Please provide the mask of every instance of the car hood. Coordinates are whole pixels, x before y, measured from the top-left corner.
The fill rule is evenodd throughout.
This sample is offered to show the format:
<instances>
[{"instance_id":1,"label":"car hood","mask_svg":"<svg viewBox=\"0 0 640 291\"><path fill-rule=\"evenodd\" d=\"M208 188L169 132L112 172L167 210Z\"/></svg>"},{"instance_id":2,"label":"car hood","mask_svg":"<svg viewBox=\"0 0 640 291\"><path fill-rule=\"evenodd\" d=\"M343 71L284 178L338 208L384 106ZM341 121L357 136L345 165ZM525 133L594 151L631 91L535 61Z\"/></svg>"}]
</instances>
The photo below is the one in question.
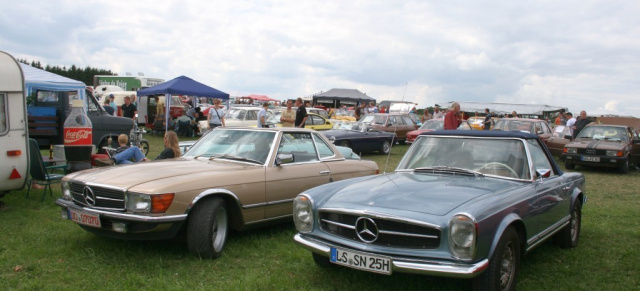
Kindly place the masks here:
<instances>
[{"instance_id":1,"label":"car hood","mask_svg":"<svg viewBox=\"0 0 640 291\"><path fill-rule=\"evenodd\" d=\"M619 141L602 140L586 139L581 138L575 140L568 145L569 146L584 149L612 150L623 150L627 145L627 143Z\"/></svg>"},{"instance_id":2,"label":"car hood","mask_svg":"<svg viewBox=\"0 0 640 291\"><path fill-rule=\"evenodd\" d=\"M216 160L210 161L206 159L194 160L186 158L173 159L145 162L133 164L99 168L69 174L64 178L77 181L94 183L129 189L136 186L145 185L143 193L173 185L184 185L189 183L191 187L200 188L192 183L210 183L220 181L231 184L235 181L252 182L253 178L261 177L257 173L253 174L241 175L242 179L237 177L239 171L264 171L264 167L260 165L254 165L224 160ZM211 175L216 175L215 180Z\"/></svg>"},{"instance_id":3,"label":"car hood","mask_svg":"<svg viewBox=\"0 0 640 291\"><path fill-rule=\"evenodd\" d=\"M352 184L340 189L325 199L319 208L336 208L362 210L385 209L392 214L392 208L401 211L408 211L441 216L447 214L470 200L486 198L490 194L512 190L522 186L520 182L484 177L474 177L428 174L408 172L397 172L392 174L381 175Z\"/></svg>"},{"instance_id":4,"label":"car hood","mask_svg":"<svg viewBox=\"0 0 640 291\"><path fill-rule=\"evenodd\" d=\"M323 134L327 137L329 137L333 136L337 138L340 137L348 136L352 136L357 134L360 133L356 131L342 130L335 130L331 129L333 130L328 130L323 132Z\"/></svg>"}]
</instances>

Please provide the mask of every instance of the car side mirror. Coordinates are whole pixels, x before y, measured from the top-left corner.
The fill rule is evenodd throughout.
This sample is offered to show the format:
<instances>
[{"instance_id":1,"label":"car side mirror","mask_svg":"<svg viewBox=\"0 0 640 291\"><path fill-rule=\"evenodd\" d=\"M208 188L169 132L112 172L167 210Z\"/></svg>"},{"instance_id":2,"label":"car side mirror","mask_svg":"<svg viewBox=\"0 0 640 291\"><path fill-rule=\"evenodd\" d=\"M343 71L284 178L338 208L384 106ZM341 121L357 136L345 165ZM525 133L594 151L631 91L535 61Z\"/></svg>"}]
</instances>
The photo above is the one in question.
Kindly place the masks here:
<instances>
[{"instance_id":1,"label":"car side mirror","mask_svg":"<svg viewBox=\"0 0 640 291\"><path fill-rule=\"evenodd\" d=\"M284 154L280 153L282 154L277 154L276 159L276 165L280 165L285 164L292 163L294 162L294 158L293 154Z\"/></svg>"},{"instance_id":2,"label":"car side mirror","mask_svg":"<svg viewBox=\"0 0 640 291\"><path fill-rule=\"evenodd\" d=\"M549 169L538 169L540 170L536 170L536 176L538 179L541 178L549 178L551 173L551 170Z\"/></svg>"}]
</instances>

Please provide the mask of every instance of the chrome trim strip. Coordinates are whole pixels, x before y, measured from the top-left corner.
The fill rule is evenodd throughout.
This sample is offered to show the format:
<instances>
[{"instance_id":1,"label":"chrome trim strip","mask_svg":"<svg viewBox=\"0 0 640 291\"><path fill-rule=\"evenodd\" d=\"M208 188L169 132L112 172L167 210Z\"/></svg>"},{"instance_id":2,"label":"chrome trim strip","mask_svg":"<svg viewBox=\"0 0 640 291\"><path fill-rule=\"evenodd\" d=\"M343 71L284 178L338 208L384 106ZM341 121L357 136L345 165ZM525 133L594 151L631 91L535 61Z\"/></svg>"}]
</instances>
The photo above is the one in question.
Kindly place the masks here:
<instances>
[{"instance_id":1,"label":"chrome trim strip","mask_svg":"<svg viewBox=\"0 0 640 291\"><path fill-rule=\"evenodd\" d=\"M291 203L295 200L293 199L284 199L282 200L274 201L263 203L269 206L275 205L278 204ZM245 206L248 207L249 207L249 205Z\"/></svg>"},{"instance_id":2,"label":"chrome trim strip","mask_svg":"<svg viewBox=\"0 0 640 291\"><path fill-rule=\"evenodd\" d=\"M473 278L477 276L488 267L489 263L488 258L475 263L458 263L446 261L406 259L387 254L380 254L390 257L393 265L392 270L398 272L457 278ZM326 257L330 257L331 246L323 241L298 234L294 235L294 242L306 249Z\"/></svg>"},{"instance_id":3,"label":"chrome trim strip","mask_svg":"<svg viewBox=\"0 0 640 291\"><path fill-rule=\"evenodd\" d=\"M326 223L334 225L345 228L355 230L355 225L348 225L332 221L324 219L322 219L320 220Z\"/></svg>"},{"instance_id":4,"label":"chrome trim strip","mask_svg":"<svg viewBox=\"0 0 640 291\"><path fill-rule=\"evenodd\" d=\"M379 233L382 234L386 234L402 236L415 237L421 238L438 239L438 236L428 235L419 234L407 233L391 231L379 230Z\"/></svg>"},{"instance_id":5,"label":"chrome trim strip","mask_svg":"<svg viewBox=\"0 0 640 291\"><path fill-rule=\"evenodd\" d=\"M60 206L67 209L72 209L93 214L97 214L103 217L118 219L129 221L139 222L158 223L177 222L186 220L188 214L184 214L165 216L148 216L135 214L121 213L117 213L90 208L78 206L73 203L74 202L64 200L60 198L61 199L57 199L55 203Z\"/></svg>"},{"instance_id":6,"label":"chrome trim strip","mask_svg":"<svg viewBox=\"0 0 640 291\"><path fill-rule=\"evenodd\" d=\"M263 207L267 205L267 203L256 203L258 204L253 204L242 206L242 209L248 209L252 208Z\"/></svg>"},{"instance_id":7,"label":"chrome trim strip","mask_svg":"<svg viewBox=\"0 0 640 291\"><path fill-rule=\"evenodd\" d=\"M189 205L186 210L185 213L189 213L190 211L197 202L201 199L210 195L215 194L224 194L233 197L236 201L237 204L242 208L242 204L240 200L235 193L232 192L226 189L218 188L212 188L214 189L209 189L201 193L194 198Z\"/></svg>"},{"instance_id":8,"label":"chrome trim strip","mask_svg":"<svg viewBox=\"0 0 640 291\"><path fill-rule=\"evenodd\" d=\"M103 197L96 197L96 199L101 200L105 200L119 202L124 202L124 199L118 199Z\"/></svg>"},{"instance_id":9,"label":"chrome trim strip","mask_svg":"<svg viewBox=\"0 0 640 291\"><path fill-rule=\"evenodd\" d=\"M397 216L394 216L373 211L365 210L355 210L340 208L322 208L317 210L320 212L335 212L345 214L359 215L363 215L375 218L391 220L397 222L406 223L434 228L441 231L441 226L429 223L411 219L409 219Z\"/></svg>"},{"instance_id":10,"label":"chrome trim strip","mask_svg":"<svg viewBox=\"0 0 640 291\"><path fill-rule=\"evenodd\" d=\"M245 225L249 225L253 224L262 223L270 221L283 219L288 217L292 217L292 215L290 214L288 215L286 215L275 217L270 218L266 219L258 220L250 222L246 222Z\"/></svg>"},{"instance_id":11,"label":"chrome trim strip","mask_svg":"<svg viewBox=\"0 0 640 291\"><path fill-rule=\"evenodd\" d=\"M528 248L527 246L526 252L528 252L543 242L547 240L547 239L563 229L567 225L570 223L570 214L547 229L529 239L527 242Z\"/></svg>"}]
</instances>

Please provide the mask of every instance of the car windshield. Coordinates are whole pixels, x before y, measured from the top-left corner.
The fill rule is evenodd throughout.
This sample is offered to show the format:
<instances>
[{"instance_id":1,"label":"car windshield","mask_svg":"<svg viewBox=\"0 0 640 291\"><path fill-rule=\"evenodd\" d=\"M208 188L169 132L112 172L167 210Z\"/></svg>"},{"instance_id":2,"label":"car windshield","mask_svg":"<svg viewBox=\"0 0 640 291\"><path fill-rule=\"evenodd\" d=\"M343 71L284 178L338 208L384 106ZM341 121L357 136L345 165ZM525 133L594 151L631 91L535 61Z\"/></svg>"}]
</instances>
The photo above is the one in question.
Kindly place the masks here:
<instances>
[{"instance_id":1,"label":"car windshield","mask_svg":"<svg viewBox=\"0 0 640 291\"><path fill-rule=\"evenodd\" d=\"M534 133L533 127L534 123L530 121L516 120L506 120L504 119L497 122L493 129L495 130L512 131L519 131L523 132Z\"/></svg>"},{"instance_id":2,"label":"car windshield","mask_svg":"<svg viewBox=\"0 0 640 291\"><path fill-rule=\"evenodd\" d=\"M236 160L260 164L265 163L273 145L274 140L276 133L271 131L251 130L216 129L204 136L184 155L187 157L203 157Z\"/></svg>"},{"instance_id":3,"label":"car windshield","mask_svg":"<svg viewBox=\"0 0 640 291\"><path fill-rule=\"evenodd\" d=\"M367 127L362 122L348 121L340 121L335 123L334 122L333 130L337 130L361 131L363 128Z\"/></svg>"},{"instance_id":4,"label":"car windshield","mask_svg":"<svg viewBox=\"0 0 640 291\"><path fill-rule=\"evenodd\" d=\"M608 140L627 141L628 139L626 132L624 128L608 126L590 126L585 128L578 134L577 138L593 139L598 140Z\"/></svg>"},{"instance_id":5,"label":"car windshield","mask_svg":"<svg viewBox=\"0 0 640 291\"><path fill-rule=\"evenodd\" d=\"M427 120L420 128L420 129L425 130L431 130L436 131L434 130L439 130L443 129L444 125L444 121L441 119L437 119L439 120Z\"/></svg>"},{"instance_id":6,"label":"car windshield","mask_svg":"<svg viewBox=\"0 0 640 291\"><path fill-rule=\"evenodd\" d=\"M366 115L359 121L366 124L377 125L383 125L386 123L387 115Z\"/></svg>"},{"instance_id":7,"label":"car windshield","mask_svg":"<svg viewBox=\"0 0 640 291\"><path fill-rule=\"evenodd\" d=\"M452 169L463 170L490 176L529 180L531 176L530 169L524 145L521 139L507 139L437 136L422 136L412 145L398 166L396 170L407 170L440 169Z\"/></svg>"}]
</instances>

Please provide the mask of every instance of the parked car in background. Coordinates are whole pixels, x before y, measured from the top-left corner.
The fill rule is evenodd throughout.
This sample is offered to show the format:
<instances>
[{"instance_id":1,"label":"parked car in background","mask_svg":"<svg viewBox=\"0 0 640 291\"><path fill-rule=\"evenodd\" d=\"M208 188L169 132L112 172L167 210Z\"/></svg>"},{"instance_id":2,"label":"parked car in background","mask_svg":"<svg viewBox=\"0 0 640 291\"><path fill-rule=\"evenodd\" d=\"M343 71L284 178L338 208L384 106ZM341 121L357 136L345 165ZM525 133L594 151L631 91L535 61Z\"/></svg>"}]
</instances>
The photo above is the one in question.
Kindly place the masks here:
<instances>
[{"instance_id":1,"label":"parked car in background","mask_svg":"<svg viewBox=\"0 0 640 291\"><path fill-rule=\"evenodd\" d=\"M577 247L581 229L582 207L587 200L585 189L585 177L581 174L561 171L537 136L519 132L473 131L436 131L422 134L407 151L394 173L358 178L327 184L304 191L294 199L293 217L298 233L293 238L297 244L311 251L315 263L323 267L339 265L365 271L389 275L398 272L471 279L475 290L514 290L521 260L525 254L553 236L562 248Z\"/></svg>"},{"instance_id":2,"label":"parked car in background","mask_svg":"<svg viewBox=\"0 0 640 291\"><path fill-rule=\"evenodd\" d=\"M553 132L548 139L543 140L552 155L565 159L562 154L565 146L572 140L570 127L559 125L553 128Z\"/></svg>"},{"instance_id":3,"label":"parked car in background","mask_svg":"<svg viewBox=\"0 0 640 291\"><path fill-rule=\"evenodd\" d=\"M425 122L418 130L411 131L407 134L406 143L413 143L419 135L425 132L429 132L438 130L442 130L444 127L444 119L430 119ZM463 121L458 128L458 130L472 130L471 125L467 121Z\"/></svg>"},{"instance_id":4,"label":"parked car in background","mask_svg":"<svg viewBox=\"0 0 640 291\"><path fill-rule=\"evenodd\" d=\"M471 126L473 130L484 130L484 123L485 117L471 117L467 119L467 121ZM495 121L492 117L491 121L490 130L495 125Z\"/></svg>"},{"instance_id":5,"label":"parked car in background","mask_svg":"<svg viewBox=\"0 0 640 291\"><path fill-rule=\"evenodd\" d=\"M311 113L319 115L324 118L327 119L329 119L330 118L328 112L325 110L321 108L320 108L306 107L307 113ZM293 109L295 110L296 108L294 107Z\"/></svg>"},{"instance_id":6,"label":"parked car in background","mask_svg":"<svg viewBox=\"0 0 640 291\"><path fill-rule=\"evenodd\" d=\"M229 109L226 113L224 117L226 127L256 127L257 123L258 113L262 108L258 107L246 106L237 106ZM267 123L272 124L276 123L276 122L270 109L267 112Z\"/></svg>"},{"instance_id":7,"label":"parked car in background","mask_svg":"<svg viewBox=\"0 0 640 291\"><path fill-rule=\"evenodd\" d=\"M208 133L200 139L180 158L109 167L78 172L65 176L62 181L63 197L55 201L62 209L63 218L71 220L87 231L101 236L132 240L168 239L185 232L187 245L192 254L207 258L216 258L222 253L230 229L240 230L250 227L280 221L291 221L292 202L296 195L311 187L335 181L379 173L375 162L355 159L347 159L322 135L311 130L296 128L225 128L219 127Z\"/></svg>"},{"instance_id":8,"label":"parked car in background","mask_svg":"<svg viewBox=\"0 0 640 291\"><path fill-rule=\"evenodd\" d=\"M502 118L496 122L492 129L492 130L513 131L518 131L531 133L539 136L541 140L545 140L551 137L552 131L548 123L544 120L538 119L516 118Z\"/></svg>"},{"instance_id":9,"label":"parked car in background","mask_svg":"<svg viewBox=\"0 0 640 291\"><path fill-rule=\"evenodd\" d=\"M305 128L317 130L319 131L324 130L329 130L333 128L333 124L330 120L326 119L326 118L314 113L308 113L308 117L305 123Z\"/></svg>"},{"instance_id":10,"label":"parked car in background","mask_svg":"<svg viewBox=\"0 0 640 291\"><path fill-rule=\"evenodd\" d=\"M618 168L619 172L627 174L631 163L637 165L640 161L640 140L637 134L631 127L619 125L591 124L586 126L581 130L576 139L565 146L562 154L565 159L565 167L568 169L574 169L576 165L607 167L611 167Z\"/></svg>"},{"instance_id":11,"label":"parked car in background","mask_svg":"<svg viewBox=\"0 0 640 291\"><path fill-rule=\"evenodd\" d=\"M409 132L418 129L418 127L408 113L376 113L374 114L368 114L361 118L359 121L374 129L382 131L394 133L396 136L398 142L405 143L407 134Z\"/></svg>"},{"instance_id":12,"label":"parked car in background","mask_svg":"<svg viewBox=\"0 0 640 291\"><path fill-rule=\"evenodd\" d=\"M348 147L357 153L370 152L378 152L381 154L388 154L394 141L395 134L368 128L365 124L353 121L340 121L335 123L333 129L321 133L336 145Z\"/></svg>"}]
</instances>

